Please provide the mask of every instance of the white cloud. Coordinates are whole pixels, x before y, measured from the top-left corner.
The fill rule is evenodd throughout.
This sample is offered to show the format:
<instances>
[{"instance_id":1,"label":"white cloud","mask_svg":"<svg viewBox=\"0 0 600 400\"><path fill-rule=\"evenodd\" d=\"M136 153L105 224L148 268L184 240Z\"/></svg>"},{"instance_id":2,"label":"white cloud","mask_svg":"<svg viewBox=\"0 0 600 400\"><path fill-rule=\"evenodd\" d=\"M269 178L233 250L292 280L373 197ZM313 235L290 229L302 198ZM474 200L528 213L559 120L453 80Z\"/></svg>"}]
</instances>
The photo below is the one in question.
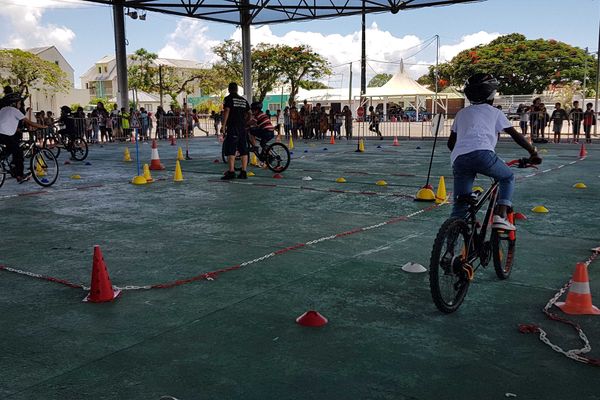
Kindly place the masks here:
<instances>
[{"instance_id":1,"label":"white cloud","mask_svg":"<svg viewBox=\"0 0 600 400\"><path fill-rule=\"evenodd\" d=\"M353 61L354 84L358 85L359 80L361 49L361 32L357 31L346 35L334 34L324 34L316 32L289 31L281 36L274 34L268 25L251 29L251 39L253 44L263 43L276 44L284 44L292 46L304 44L310 45L313 50L326 58L333 67ZM398 62L404 57L406 62L415 62L413 58L406 60L406 56L415 52L415 47L421 44L422 40L414 35L406 35L402 37L394 36L390 31L380 30L375 22L366 31L366 43L367 59L386 61L386 63L380 63L376 61L369 61L367 75L371 76L377 73L395 73L399 65L388 62ZM236 40L241 40L241 30L237 29L231 37ZM346 74L348 66L334 69L334 72Z\"/></svg>"},{"instance_id":2,"label":"white cloud","mask_svg":"<svg viewBox=\"0 0 600 400\"><path fill-rule=\"evenodd\" d=\"M209 27L202 21L183 18L178 20L175 31L169 34L167 43L158 51L159 57L163 58L196 60L203 62L213 62L217 61L216 57L210 49L221 42L217 40L211 40L207 34Z\"/></svg>"},{"instance_id":3,"label":"white cloud","mask_svg":"<svg viewBox=\"0 0 600 400\"><path fill-rule=\"evenodd\" d=\"M72 30L64 26L60 26L53 24L45 24L41 21L46 8L67 8L81 5L81 3L73 0L63 0L59 1L47 0L12 0L0 6L0 20L2 20L6 30L11 33L0 42L0 47L17 48L26 48L50 45L54 45L61 51L70 51L75 34Z\"/></svg>"},{"instance_id":4,"label":"white cloud","mask_svg":"<svg viewBox=\"0 0 600 400\"><path fill-rule=\"evenodd\" d=\"M483 31L463 36L460 43L453 45L446 45L440 46L440 62L445 62L450 60L460 52L467 49L480 45L484 45L489 43L500 36L500 33L490 33Z\"/></svg>"}]
</instances>

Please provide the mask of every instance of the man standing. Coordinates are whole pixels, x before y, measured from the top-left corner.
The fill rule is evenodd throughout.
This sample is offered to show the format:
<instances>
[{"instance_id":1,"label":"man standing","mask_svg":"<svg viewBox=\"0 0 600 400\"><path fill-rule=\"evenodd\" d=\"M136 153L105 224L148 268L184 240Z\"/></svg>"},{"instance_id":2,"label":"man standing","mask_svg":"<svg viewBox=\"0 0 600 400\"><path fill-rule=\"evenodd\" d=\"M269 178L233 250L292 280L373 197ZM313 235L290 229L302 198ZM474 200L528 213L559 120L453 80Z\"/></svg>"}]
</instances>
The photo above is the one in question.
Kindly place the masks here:
<instances>
[{"instance_id":1,"label":"man standing","mask_svg":"<svg viewBox=\"0 0 600 400\"><path fill-rule=\"evenodd\" d=\"M246 124L250 117L249 112L250 107L246 99L238 95L238 86L234 81L228 85L229 95L224 98L223 109L223 123L221 127L221 133L225 136L223 145L224 155L228 157L228 170L221 179L228 180L235 178L235 159L237 151L241 157L242 165L242 169L238 177L243 180L247 178L246 170L248 161L248 150Z\"/></svg>"}]
</instances>

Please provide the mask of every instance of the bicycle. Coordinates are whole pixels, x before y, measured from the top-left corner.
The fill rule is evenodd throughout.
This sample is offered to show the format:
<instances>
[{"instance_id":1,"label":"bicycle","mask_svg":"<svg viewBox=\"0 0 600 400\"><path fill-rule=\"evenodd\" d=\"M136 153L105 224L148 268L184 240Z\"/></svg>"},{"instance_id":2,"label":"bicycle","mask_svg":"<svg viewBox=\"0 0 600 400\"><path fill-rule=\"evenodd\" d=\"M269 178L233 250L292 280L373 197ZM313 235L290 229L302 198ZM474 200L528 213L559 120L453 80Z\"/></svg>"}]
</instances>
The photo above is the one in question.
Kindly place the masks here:
<instances>
[{"instance_id":1,"label":"bicycle","mask_svg":"<svg viewBox=\"0 0 600 400\"><path fill-rule=\"evenodd\" d=\"M33 141L21 141L20 146L24 153L24 160L29 159L29 170L36 183L43 187L48 187L53 185L57 180L59 173L58 163L55 156L49 149L41 148ZM0 144L0 187L4 184L7 174L14 178L14 171L12 167L12 156L7 150L5 145Z\"/></svg>"},{"instance_id":2,"label":"bicycle","mask_svg":"<svg viewBox=\"0 0 600 400\"><path fill-rule=\"evenodd\" d=\"M502 280L507 279L510 275L513 267L516 244L516 232L497 229L491 229L491 225L497 200L499 183L495 180L486 192L476 191L457 201L466 201L469 206L466 218L451 217L444 222L438 231L431 254L429 274L430 289L434 304L441 312L451 313L457 310L463 301L476 271L481 267L486 267L492 259L497 277ZM522 168L538 168L531 164L528 158L509 161L507 165ZM478 221L477 214L487 200L488 206L483 222ZM513 207L509 207L507 216L508 222L515 223Z\"/></svg>"},{"instance_id":3,"label":"bicycle","mask_svg":"<svg viewBox=\"0 0 600 400\"><path fill-rule=\"evenodd\" d=\"M259 161L265 163L270 170L277 173L283 172L288 168L291 159L289 150L287 146L281 143L277 143L277 142L269 144L260 151L257 146L252 146L249 138L247 138L249 151L255 154ZM225 154L224 147L222 147L222 159L224 163L227 163L227 157ZM236 154L236 159L239 158Z\"/></svg>"},{"instance_id":4,"label":"bicycle","mask_svg":"<svg viewBox=\"0 0 600 400\"><path fill-rule=\"evenodd\" d=\"M48 149L58 158L60 154L61 148L63 148L71 153L71 157L77 161L82 161L86 159L88 154L88 143L84 138L66 133L54 132L53 130L49 130L44 136L43 147Z\"/></svg>"}]
</instances>

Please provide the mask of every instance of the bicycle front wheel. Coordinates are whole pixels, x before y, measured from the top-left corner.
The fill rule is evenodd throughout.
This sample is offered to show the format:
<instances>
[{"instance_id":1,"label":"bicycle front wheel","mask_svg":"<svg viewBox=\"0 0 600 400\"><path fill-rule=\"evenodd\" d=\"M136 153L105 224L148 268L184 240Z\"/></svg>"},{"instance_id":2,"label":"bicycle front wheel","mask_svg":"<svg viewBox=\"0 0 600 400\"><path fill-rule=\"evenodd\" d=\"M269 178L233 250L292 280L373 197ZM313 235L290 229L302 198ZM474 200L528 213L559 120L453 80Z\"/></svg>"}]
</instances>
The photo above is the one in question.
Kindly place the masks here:
<instances>
[{"instance_id":1,"label":"bicycle front wheel","mask_svg":"<svg viewBox=\"0 0 600 400\"><path fill-rule=\"evenodd\" d=\"M267 155L265 160L269 169L274 172L280 173L286 170L290 163L290 153L288 149L284 144L280 143L272 143L267 149L266 153Z\"/></svg>"},{"instance_id":2,"label":"bicycle front wheel","mask_svg":"<svg viewBox=\"0 0 600 400\"><path fill-rule=\"evenodd\" d=\"M85 139L81 138L75 138L70 144L70 151L73 158L77 161L82 161L86 159L88 154L88 145Z\"/></svg>"},{"instance_id":3,"label":"bicycle front wheel","mask_svg":"<svg viewBox=\"0 0 600 400\"><path fill-rule=\"evenodd\" d=\"M512 231L505 231L494 229L493 228L491 236L491 246L494 265L497 277L502 280L507 279L511 274L514 258L516 243L516 232Z\"/></svg>"},{"instance_id":4,"label":"bicycle front wheel","mask_svg":"<svg viewBox=\"0 0 600 400\"><path fill-rule=\"evenodd\" d=\"M56 136L52 135L44 136L43 147L50 150L56 158L58 158L61 150L59 146L60 146L60 142L58 138Z\"/></svg>"},{"instance_id":5,"label":"bicycle front wheel","mask_svg":"<svg viewBox=\"0 0 600 400\"><path fill-rule=\"evenodd\" d=\"M430 288L433 300L437 308L444 313L451 313L457 310L462 303L469 288L471 270L467 265L469 242L468 226L464 220L459 218L450 218L441 226L434 243L431 255L429 272Z\"/></svg>"},{"instance_id":6,"label":"bicycle front wheel","mask_svg":"<svg viewBox=\"0 0 600 400\"><path fill-rule=\"evenodd\" d=\"M49 149L43 148L37 151L30 160L30 169L34 179L40 186L49 187L55 183L59 174L59 167L55 156Z\"/></svg>"}]
</instances>

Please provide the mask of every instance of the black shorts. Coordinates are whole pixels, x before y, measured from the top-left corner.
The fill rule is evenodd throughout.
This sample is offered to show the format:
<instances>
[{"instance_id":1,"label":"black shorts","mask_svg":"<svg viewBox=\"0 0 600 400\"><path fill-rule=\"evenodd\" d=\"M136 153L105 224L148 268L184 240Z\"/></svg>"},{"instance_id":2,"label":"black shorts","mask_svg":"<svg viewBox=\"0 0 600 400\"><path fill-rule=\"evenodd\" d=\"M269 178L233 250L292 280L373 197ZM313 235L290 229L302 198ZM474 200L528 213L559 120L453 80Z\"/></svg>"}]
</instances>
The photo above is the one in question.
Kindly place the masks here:
<instances>
[{"instance_id":1,"label":"black shorts","mask_svg":"<svg viewBox=\"0 0 600 400\"><path fill-rule=\"evenodd\" d=\"M248 145L247 134L244 129L228 128L223 144L224 155L229 156L236 155L236 152L238 152L240 156L248 155Z\"/></svg>"}]
</instances>

